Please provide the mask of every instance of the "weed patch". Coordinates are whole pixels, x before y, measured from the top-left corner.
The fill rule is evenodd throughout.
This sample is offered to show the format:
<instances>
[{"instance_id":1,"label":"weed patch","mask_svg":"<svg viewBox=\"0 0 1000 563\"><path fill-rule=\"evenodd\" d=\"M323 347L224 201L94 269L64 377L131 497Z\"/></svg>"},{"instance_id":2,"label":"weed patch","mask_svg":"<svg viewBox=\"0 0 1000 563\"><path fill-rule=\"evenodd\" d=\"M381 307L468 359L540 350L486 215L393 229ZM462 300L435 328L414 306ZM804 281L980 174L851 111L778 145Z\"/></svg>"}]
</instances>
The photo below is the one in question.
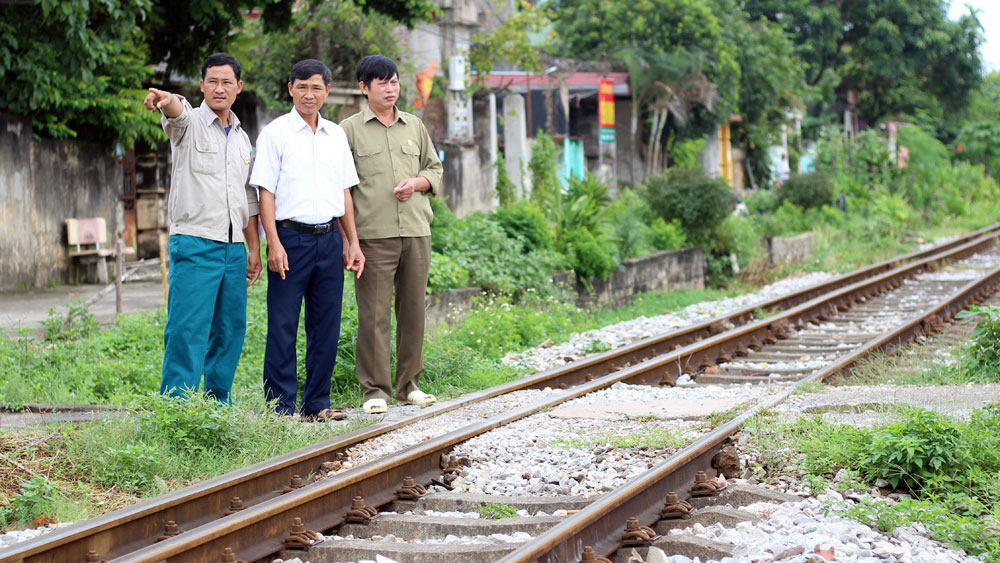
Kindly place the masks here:
<instances>
[{"instance_id":1,"label":"weed patch","mask_svg":"<svg viewBox=\"0 0 1000 563\"><path fill-rule=\"evenodd\" d=\"M488 503L478 506L476 510L482 519L495 519L514 518L518 516L516 508L510 505L505 504Z\"/></svg>"}]
</instances>

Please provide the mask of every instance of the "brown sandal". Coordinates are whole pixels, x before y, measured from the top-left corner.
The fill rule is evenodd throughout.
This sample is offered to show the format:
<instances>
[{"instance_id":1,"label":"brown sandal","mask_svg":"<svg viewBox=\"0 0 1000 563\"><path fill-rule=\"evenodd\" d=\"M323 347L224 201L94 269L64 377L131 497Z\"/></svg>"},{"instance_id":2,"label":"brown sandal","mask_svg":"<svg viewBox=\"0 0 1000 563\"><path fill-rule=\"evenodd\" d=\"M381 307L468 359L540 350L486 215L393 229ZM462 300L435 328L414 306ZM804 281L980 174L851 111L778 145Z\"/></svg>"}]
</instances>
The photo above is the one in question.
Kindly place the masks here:
<instances>
[{"instance_id":1,"label":"brown sandal","mask_svg":"<svg viewBox=\"0 0 1000 563\"><path fill-rule=\"evenodd\" d=\"M318 413L307 415L303 415L302 419L307 422L323 422L344 420L348 417L344 412L338 409L328 409L323 410Z\"/></svg>"}]
</instances>

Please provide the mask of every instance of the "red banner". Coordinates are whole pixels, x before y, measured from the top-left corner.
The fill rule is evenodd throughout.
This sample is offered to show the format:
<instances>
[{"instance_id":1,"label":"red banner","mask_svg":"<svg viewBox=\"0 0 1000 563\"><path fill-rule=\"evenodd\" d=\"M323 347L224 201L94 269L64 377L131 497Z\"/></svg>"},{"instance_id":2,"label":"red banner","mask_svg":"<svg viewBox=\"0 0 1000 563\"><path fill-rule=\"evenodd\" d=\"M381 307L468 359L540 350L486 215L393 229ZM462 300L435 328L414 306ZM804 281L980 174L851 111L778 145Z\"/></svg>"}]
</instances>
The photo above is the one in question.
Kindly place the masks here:
<instances>
[{"instance_id":1,"label":"red banner","mask_svg":"<svg viewBox=\"0 0 1000 563\"><path fill-rule=\"evenodd\" d=\"M599 126L602 128L615 128L614 93L614 82L606 79L601 79L599 85Z\"/></svg>"}]
</instances>

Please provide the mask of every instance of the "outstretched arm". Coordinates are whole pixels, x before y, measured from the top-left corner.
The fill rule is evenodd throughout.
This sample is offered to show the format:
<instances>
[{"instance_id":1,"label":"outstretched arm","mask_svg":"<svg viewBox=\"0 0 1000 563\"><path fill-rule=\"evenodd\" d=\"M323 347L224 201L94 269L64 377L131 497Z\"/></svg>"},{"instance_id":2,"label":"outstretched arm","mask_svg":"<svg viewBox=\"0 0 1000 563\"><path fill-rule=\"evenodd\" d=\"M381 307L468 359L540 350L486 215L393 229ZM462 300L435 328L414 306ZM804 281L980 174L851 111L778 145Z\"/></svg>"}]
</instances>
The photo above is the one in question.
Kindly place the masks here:
<instances>
[{"instance_id":1,"label":"outstretched arm","mask_svg":"<svg viewBox=\"0 0 1000 563\"><path fill-rule=\"evenodd\" d=\"M153 88L149 88L149 92L143 102L144 106L151 111L161 110L167 118L174 118L180 116L183 110L183 106L178 97L171 93Z\"/></svg>"}]
</instances>

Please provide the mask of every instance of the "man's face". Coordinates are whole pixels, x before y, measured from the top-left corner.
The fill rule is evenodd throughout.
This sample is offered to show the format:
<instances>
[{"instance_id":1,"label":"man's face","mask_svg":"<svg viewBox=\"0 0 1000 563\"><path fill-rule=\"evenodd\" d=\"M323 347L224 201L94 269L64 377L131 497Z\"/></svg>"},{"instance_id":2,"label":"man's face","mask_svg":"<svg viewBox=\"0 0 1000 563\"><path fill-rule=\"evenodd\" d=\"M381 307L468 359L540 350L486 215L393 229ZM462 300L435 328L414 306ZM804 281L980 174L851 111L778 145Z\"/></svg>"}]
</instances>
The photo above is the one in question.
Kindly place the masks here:
<instances>
[{"instance_id":1,"label":"man's face","mask_svg":"<svg viewBox=\"0 0 1000 563\"><path fill-rule=\"evenodd\" d=\"M228 111L235 101L237 96L242 90L243 82L237 79L233 67L226 65L207 67L204 78L200 81L200 87L207 105L214 111Z\"/></svg>"},{"instance_id":2,"label":"man's face","mask_svg":"<svg viewBox=\"0 0 1000 563\"><path fill-rule=\"evenodd\" d=\"M398 79L398 75L394 74L390 79L382 79L378 78L372 79L370 86L366 86L363 82L359 83L361 90L367 97L370 105L377 109L388 108L393 106L399 95L400 87Z\"/></svg>"},{"instance_id":3,"label":"man's face","mask_svg":"<svg viewBox=\"0 0 1000 563\"><path fill-rule=\"evenodd\" d=\"M306 79L296 79L288 85L288 89L293 101L294 106L303 117L317 114L322 107L323 103L329 92L330 86L326 84L320 74L315 74Z\"/></svg>"}]
</instances>

